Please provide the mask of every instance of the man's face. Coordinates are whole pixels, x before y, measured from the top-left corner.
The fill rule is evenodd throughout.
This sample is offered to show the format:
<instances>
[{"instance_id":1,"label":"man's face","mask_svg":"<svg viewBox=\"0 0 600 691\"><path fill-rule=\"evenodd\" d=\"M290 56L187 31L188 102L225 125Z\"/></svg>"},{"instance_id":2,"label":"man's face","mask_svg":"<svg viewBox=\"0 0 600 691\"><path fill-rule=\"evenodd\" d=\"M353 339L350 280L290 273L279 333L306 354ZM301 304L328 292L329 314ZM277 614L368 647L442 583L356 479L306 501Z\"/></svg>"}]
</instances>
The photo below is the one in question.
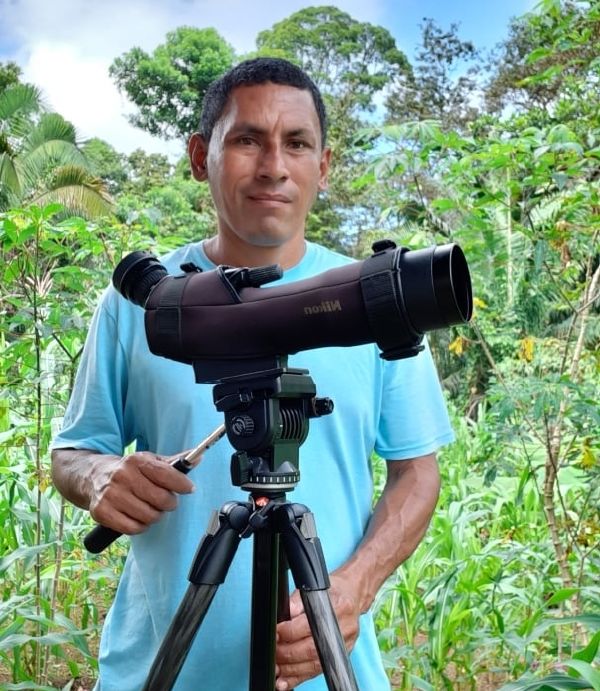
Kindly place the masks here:
<instances>
[{"instance_id":1,"label":"man's face","mask_svg":"<svg viewBox=\"0 0 600 691\"><path fill-rule=\"evenodd\" d=\"M319 190L325 189L330 152L322 149L319 121L310 92L292 87L268 83L236 88L231 94L223 114L215 126L208 148L194 158L194 150L190 147L195 177L208 179L218 216L220 234L234 242L260 247L280 247L303 238L306 218Z\"/></svg>"}]
</instances>

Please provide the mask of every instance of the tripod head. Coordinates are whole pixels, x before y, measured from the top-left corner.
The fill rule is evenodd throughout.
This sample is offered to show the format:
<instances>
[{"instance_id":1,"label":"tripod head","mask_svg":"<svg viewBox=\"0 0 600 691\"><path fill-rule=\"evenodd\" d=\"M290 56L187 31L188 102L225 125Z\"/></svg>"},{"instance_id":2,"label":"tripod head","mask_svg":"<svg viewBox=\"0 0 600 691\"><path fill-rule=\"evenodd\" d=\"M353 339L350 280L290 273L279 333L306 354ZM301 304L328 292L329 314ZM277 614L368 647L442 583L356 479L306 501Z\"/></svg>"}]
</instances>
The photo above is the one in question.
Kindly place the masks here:
<instances>
[{"instance_id":1,"label":"tripod head","mask_svg":"<svg viewBox=\"0 0 600 691\"><path fill-rule=\"evenodd\" d=\"M263 496L279 495L294 488L299 481L299 448L308 435L309 419L331 413L334 405L330 398L316 398L316 387L307 369L288 368L286 355L259 359L250 366L248 362L234 363L230 361L214 362L210 364L211 378L219 380L213 390L213 400L218 411L224 413L224 423L228 439L236 451L232 456L230 469L232 484L252 493L259 492ZM204 363L193 363L197 381L205 381Z\"/></svg>"}]
</instances>

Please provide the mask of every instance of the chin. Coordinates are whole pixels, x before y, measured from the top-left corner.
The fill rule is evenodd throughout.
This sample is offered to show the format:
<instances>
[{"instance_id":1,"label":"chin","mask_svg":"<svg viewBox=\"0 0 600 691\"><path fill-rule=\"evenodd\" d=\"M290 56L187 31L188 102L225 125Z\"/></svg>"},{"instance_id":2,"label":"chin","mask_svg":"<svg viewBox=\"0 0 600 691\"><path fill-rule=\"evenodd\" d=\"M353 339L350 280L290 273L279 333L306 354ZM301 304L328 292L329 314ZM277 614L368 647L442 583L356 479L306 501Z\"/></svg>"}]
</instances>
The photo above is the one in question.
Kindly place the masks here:
<instances>
[{"instance_id":1,"label":"chin","mask_svg":"<svg viewBox=\"0 0 600 691\"><path fill-rule=\"evenodd\" d=\"M266 231L262 229L254 233L245 233L239 236L247 243L255 247L274 248L283 246L295 240L300 235L304 237L303 231L299 233L291 233L281 230Z\"/></svg>"}]
</instances>

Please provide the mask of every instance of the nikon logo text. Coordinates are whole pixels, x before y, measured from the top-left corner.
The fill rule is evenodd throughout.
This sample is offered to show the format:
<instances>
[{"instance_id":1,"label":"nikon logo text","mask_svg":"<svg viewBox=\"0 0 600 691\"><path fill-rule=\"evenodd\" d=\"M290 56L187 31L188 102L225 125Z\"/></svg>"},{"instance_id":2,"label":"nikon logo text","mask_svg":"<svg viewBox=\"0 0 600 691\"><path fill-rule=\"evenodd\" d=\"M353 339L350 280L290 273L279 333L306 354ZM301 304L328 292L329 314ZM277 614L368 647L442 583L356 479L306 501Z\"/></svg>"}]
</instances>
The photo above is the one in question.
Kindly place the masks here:
<instances>
[{"instance_id":1,"label":"nikon logo text","mask_svg":"<svg viewBox=\"0 0 600 691\"><path fill-rule=\"evenodd\" d=\"M320 304L309 306L304 307L304 314L307 315L319 314L327 312L342 312L342 307L339 300L333 300L331 301L322 301Z\"/></svg>"}]
</instances>

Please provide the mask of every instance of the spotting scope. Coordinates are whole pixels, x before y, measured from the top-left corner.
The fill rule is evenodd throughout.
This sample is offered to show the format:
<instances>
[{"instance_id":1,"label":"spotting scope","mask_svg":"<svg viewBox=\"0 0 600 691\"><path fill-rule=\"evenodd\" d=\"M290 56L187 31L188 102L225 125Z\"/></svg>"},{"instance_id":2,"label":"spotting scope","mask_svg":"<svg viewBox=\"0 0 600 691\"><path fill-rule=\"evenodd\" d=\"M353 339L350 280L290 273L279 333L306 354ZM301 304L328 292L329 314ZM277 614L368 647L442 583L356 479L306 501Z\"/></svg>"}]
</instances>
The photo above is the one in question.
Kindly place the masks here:
<instances>
[{"instance_id":1,"label":"spotting scope","mask_svg":"<svg viewBox=\"0 0 600 691\"><path fill-rule=\"evenodd\" d=\"M233 361L240 365L245 361L330 346L351 346L375 342L386 360L413 356L421 349L425 332L468 321L472 313L471 281L465 255L456 243L414 250L396 246L392 241L384 240L373 244L373 254L366 259L331 269L304 280L267 287L262 286L281 277L282 271L278 265L249 268L221 266L204 272L192 264L182 265L182 274L171 276L155 256L145 251L134 252L123 259L113 273L113 285L124 297L145 309L145 329L151 353L185 363Z\"/></svg>"}]
</instances>

